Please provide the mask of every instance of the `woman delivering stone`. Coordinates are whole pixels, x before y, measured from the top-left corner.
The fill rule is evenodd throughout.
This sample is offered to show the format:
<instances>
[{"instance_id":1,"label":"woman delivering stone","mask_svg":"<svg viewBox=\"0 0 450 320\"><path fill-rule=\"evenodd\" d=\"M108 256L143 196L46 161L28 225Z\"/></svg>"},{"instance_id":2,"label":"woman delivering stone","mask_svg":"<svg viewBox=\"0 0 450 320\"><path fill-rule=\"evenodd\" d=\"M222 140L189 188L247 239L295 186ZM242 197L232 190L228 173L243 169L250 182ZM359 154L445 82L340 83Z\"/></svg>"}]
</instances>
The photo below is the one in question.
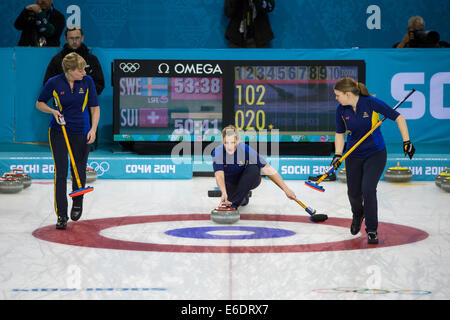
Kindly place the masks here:
<instances>
[{"instance_id":1,"label":"woman delivering stone","mask_svg":"<svg viewBox=\"0 0 450 320\"><path fill-rule=\"evenodd\" d=\"M254 150L244 143L239 143L239 137L237 129L231 125L226 127L222 130L223 144L215 148L212 153L213 161L213 167L217 185L222 193L221 200L221 205L229 206L236 209L240 206L244 206L248 204L249 200L249 191L258 187L261 182L261 174L269 176L273 181L279 185L289 199L297 200L295 193L287 187L279 173L272 167Z\"/></svg>"}]
</instances>

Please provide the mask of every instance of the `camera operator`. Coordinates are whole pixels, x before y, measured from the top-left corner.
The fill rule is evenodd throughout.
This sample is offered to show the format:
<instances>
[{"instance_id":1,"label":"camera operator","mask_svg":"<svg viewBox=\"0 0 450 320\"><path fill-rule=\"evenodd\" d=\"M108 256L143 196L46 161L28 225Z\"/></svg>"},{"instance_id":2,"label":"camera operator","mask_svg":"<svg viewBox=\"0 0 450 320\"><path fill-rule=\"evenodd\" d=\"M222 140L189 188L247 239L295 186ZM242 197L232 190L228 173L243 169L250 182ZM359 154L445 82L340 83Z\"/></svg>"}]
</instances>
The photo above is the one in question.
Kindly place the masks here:
<instances>
[{"instance_id":1,"label":"camera operator","mask_svg":"<svg viewBox=\"0 0 450 320\"><path fill-rule=\"evenodd\" d=\"M407 32L403 38L400 42L393 45L393 48L434 48L447 47L450 45L444 41L440 41L440 36L438 32L434 31L425 31L425 22L423 18L419 16L414 16L409 18Z\"/></svg>"},{"instance_id":2,"label":"camera operator","mask_svg":"<svg viewBox=\"0 0 450 320\"><path fill-rule=\"evenodd\" d=\"M17 18L14 25L16 29L22 31L18 46L56 47L60 47L60 38L65 26L65 19L64 15L53 7L52 0L36 0L36 4L31 4L25 7Z\"/></svg>"},{"instance_id":3,"label":"camera operator","mask_svg":"<svg viewBox=\"0 0 450 320\"><path fill-rule=\"evenodd\" d=\"M225 14L230 20L225 33L225 37L229 42L229 48L265 48L274 37L270 24L268 13L273 11L275 6L275 0L225 0L224 11Z\"/></svg>"}]
</instances>

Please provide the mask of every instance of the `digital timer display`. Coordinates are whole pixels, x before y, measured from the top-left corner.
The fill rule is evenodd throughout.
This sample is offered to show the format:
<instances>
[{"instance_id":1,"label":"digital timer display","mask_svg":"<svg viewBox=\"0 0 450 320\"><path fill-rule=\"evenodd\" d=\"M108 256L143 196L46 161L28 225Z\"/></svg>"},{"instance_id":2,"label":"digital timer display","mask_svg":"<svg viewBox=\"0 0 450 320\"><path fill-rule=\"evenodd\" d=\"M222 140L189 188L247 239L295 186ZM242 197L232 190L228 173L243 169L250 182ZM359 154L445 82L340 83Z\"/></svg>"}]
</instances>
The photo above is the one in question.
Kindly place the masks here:
<instances>
[{"instance_id":1,"label":"digital timer display","mask_svg":"<svg viewBox=\"0 0 450 320\"><path fill-rule=\"evenodd\" d=\"M249 133L261 140L262 135L266 138L275 135L279 142L330 142L334 140L335 124L335 110L338 104L335 98L333 88L336 82L343 77L350 77L358 81L365 81L365 63L361 60L244 60L130 60L113 61L114 113L114 141L161 141L166 142L189 141L212 141L221 140L221 131L224 126L233 124L245 134Z\"/></svg>"},{"instance_id":2,"label":"digital timer display","mask_svg":"<svg viewBox=\"0 0 450 320\"><path fill-rule=\"evenodd\" d=\"M344 76L353 78L358 81L358 66L326 65L254 65L234 66L234 121L237 128L242 130L269 131L277 129L279 133L281 142L312 141L330 141L334 140L335 124L335 110L337 105L333 89L335 83Z\"/></svg>"},{"instance_id":3,"label":"digital timer display","mask_svg":"<svg viewBox=\"0 0 450 320\"><path fill-rule=\"evenodd\" d=\"M222 100L222 82L220 78L172 78L171 83L172 87L171 94L172 99L176 100Z\"/></svg>"}]
</instances>

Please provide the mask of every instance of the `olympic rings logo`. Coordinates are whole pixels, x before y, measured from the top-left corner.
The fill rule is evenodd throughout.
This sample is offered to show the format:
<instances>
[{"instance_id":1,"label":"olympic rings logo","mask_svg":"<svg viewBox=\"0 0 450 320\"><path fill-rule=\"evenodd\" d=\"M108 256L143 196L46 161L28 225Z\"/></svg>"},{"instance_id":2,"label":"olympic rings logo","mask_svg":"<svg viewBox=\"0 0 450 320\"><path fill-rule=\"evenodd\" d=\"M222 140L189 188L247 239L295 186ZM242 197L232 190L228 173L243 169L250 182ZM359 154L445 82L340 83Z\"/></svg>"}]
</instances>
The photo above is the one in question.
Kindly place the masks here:
<instances>
[{"instance_id":1,"label":"olympic rings logo","mask_svg":"<svg viewBox=\"0 0 450 320\"><path fill-rule=\"evenodd\" d=\"M140 64L138 63L134 63L128 62L130 63L121 62L123 63L120 63L119 67L123 72L128 73L126 72L131 72L133 73L140 69Z\"/></svg>"},{"instance_id":2,"label":"olympic rings logo","mask_svg":"<svg viewBox=\"0 0 450 320\"><path fill-rule=\"evenodd\" d=\"M311 291L318 293L347 293L370 294L387 294L391 293L395 294L414 295L427 295L432 293L431 291L427 290L402 289L387 289L365 288L355 288L337 287L339 288L321 289L315 289Z\"/></svg>"},{"instance_id":3,"label":"olympic rings logo","mask_svg":"<svg viewBox=\"0 0 450 320\"><path fill-rule=\"evenodd\" d=\"M100 163L94 161L89 164L89 167L93 168L97 173L98 176L102 176L105 172L109 171L110 167L109 163L104 161Z\"/></svg>"}]
</instances>

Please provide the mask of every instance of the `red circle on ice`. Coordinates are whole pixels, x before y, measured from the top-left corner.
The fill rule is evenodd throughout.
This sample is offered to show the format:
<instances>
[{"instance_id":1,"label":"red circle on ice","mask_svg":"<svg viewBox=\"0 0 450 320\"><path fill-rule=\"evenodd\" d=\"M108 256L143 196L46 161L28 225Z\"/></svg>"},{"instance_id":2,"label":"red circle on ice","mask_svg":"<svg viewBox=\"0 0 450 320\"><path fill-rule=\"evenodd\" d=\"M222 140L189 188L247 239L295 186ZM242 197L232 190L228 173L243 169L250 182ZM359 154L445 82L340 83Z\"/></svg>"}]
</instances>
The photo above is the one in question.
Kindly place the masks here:
<instances>
[{"instance_id":1,"label":"red circle on ice","mask_svg":"<svg viewBox=\"0 0 450 320\"><path fill-rule=\"evenodd\" d=\"M365 235L346 240L320 243L281 245L239 246L231 245L226 246L216 245L182 245L150 243L127 241L105 237L99 233L104 229L129 225L147 223L179 221L193 221L210 220L210 214L176 214L172 215L160 215L108 218L69 222L66 230L57 230L54 225L39 228L33 232L33 237L52 242L69 245L96 248L143 251L170 252L213 253L272 253L305 252L336 251L379 248L409 244L426 239L429 235L422 230L402 225L380 222L378 228L379 244L375 245L367 244L367 239ZM240 214L240 220L269 221L274 221L298 223L312 223L307 216L301 216L266 214ZM318 228L324 225L342 227L348 229L352 219L331 217L323 223L313 224Z\"/></svg>"}]
</instances>

